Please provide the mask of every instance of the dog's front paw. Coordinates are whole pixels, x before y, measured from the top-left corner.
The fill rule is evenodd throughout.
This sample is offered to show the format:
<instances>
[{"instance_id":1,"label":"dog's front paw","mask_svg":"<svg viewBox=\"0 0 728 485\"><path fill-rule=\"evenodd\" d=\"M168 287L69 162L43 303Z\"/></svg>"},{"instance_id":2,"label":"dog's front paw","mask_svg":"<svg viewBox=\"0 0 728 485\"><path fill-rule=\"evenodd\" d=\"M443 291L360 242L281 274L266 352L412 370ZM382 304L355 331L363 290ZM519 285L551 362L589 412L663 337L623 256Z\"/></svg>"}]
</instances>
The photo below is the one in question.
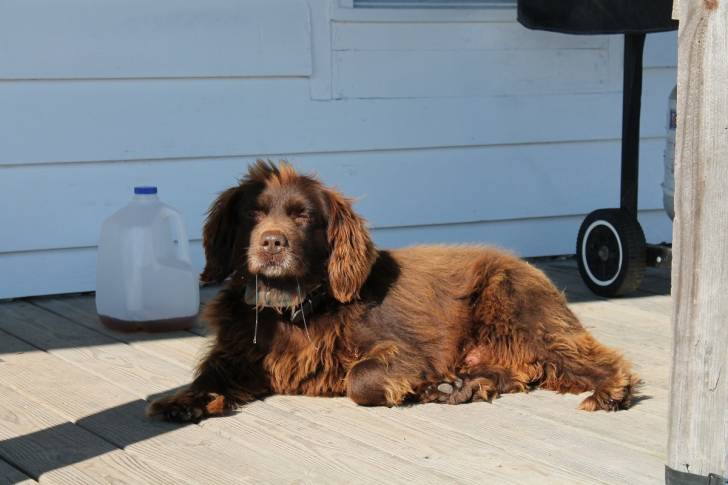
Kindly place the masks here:
<instances>
[{"instance_id":1,"label":"dog's front paw","mask_svg":"<svg viewBox=\"0 0 728 485\"><path fill-rule=\"evenodd\" d=\"M486 401L490 402L493 398L498 396L495 386L491 380L486 378L457 378L453 380L446 379L441 382L434 383L425 388L420 397L420 402L437 402L455 405L475 401Z\"/></svg>"},{"instance_id":2,"label":"dog's front paw","mask_svg":"<svg viewBox=\"0 0 728 485\"><path fill-rule=\"evenodd\" d=\"M171 396L164 397L156 400L149 404L146 411L147 417L158 419L162 419L167 421L184 423L189 422L196 423L207 417L221 414L225 411L224 400L223 396L213 393L185 391L184 392Z\"/></svg>"},{"instance_id":3,"label":"dog's front paw","mask_svg":"<svg viewBox=\"0 0 728 485\"><path fill-rule=\"evenodd\" d=\"M473 392L466 386L464 386L464 381L458 377L452 380L450 379L445 379L441 382L431 384L425 388L420 398L421 402L436 402L454 404L458 404L470 401Z\"/></svg>"}]
</instances>

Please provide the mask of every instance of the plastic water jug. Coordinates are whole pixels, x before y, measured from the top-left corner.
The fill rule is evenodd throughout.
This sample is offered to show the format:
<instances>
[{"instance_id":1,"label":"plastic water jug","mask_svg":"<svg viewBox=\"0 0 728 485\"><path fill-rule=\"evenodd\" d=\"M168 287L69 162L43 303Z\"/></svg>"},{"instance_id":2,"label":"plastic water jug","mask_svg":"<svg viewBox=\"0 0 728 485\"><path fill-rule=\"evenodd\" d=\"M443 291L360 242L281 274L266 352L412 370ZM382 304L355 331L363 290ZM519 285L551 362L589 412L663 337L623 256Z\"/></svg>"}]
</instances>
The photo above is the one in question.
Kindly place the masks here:
<instances>
[{"instance_id":1,"label":"plastic water jug","mask_svg":"<svg viewBox=\"0 0 728 485\"><path fill-rule=\"evenodd\" d=\"M103 224L98 248L97 263L96 302L97 312L103 324L112 329L123 331L163 331L189 328L194 322L199 310L199 290L198 277L191 265L187 235L182 218L178 212L159 200L156 187L135 187L133 201L112 215Z\"/></svg>"}]
</instances>

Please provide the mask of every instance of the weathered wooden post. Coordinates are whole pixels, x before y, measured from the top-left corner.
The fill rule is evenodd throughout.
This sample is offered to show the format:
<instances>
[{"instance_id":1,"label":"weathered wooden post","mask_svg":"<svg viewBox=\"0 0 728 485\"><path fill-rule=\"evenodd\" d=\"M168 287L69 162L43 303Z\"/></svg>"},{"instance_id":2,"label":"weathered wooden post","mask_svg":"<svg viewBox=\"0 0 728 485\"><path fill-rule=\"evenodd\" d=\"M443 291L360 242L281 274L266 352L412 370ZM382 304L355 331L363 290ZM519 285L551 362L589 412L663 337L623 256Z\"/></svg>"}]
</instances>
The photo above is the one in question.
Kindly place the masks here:
<instances>
[{"instance_id":1,"label":"weathered wooden post","mask_svg":"<svg viewBox=\"0 0 728 485\"><path fill-rule=\"evenodd\" d=\"M728 476L728 0L681 0L674 10L679 20L677 128L675 179L676 183L673 268L672 277L674 306L673 315L673 358L671 378L668 451L666 477L667 484L725 484Z\"/></svg>"}]
</instances>

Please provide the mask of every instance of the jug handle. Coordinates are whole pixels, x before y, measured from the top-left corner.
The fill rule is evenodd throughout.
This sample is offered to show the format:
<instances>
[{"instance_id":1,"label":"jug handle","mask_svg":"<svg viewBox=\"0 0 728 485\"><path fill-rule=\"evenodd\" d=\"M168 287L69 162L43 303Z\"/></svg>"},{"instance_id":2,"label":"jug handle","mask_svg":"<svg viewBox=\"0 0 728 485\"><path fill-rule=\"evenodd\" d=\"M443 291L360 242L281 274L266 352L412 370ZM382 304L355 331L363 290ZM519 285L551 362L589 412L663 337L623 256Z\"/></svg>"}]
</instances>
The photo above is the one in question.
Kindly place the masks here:
<instances>
[{"instance_id":1,"label":"jug handle","mask_svg":"<svg viewBox=\"0 0 728 485\"><path fill-rule=\"evenodd\" d=\"M189 263L190 262L189 247L189 242L187 238L184 223L179 213L172 209L164 206L163 218L167 218L171 221L177 242L178 242L177 251L177 259L181 261Z\"/></svg>"}]
</instances>

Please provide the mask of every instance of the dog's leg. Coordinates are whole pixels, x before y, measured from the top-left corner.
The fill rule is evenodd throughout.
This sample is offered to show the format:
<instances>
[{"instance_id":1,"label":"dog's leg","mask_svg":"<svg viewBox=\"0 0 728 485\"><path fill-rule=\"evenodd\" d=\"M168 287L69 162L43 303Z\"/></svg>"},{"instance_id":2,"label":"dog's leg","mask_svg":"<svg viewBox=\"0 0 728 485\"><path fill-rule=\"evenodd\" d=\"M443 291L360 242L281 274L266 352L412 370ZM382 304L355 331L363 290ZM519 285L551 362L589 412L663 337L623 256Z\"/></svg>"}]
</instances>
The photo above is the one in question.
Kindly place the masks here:
<instances>
[{"instance_id":1,"label":"dog's leg","mask_svg":"<svg viewBox=\"0 0 728 485\"><path fill-rule=\"evenodd\" d=\"M365 359L354 365L347 375L347 396L359 405L370 406L393 406L400 405L409 396L414 394L414 390L411 376L398 372L377 359Z\"/></svg>"},{"instance_id":2,"label":"dog's leg","mask_svg":"<svg viewBox=\"0 0 728 485\"><path fill-rule=\"evenodd\" d=\"M627 409L639 380L631 371L629 364L621 355L597 342L585 329L568 307L565 298L550 282L543 273L527 265L512 265L507 270L501 267L491 268L484 265L482 274L477 280L474 316L481 324L475 328L476 340L476 352L465 357L465 364L482 363L495 363L511 370L517 381L530 385L537 384L541 387L563 393L579 393L594 390L593 395L584 400L579 407L585 411ZM475 362L467 362L472 357ZM484 350L478 353L478 347Z\"/></svg>"},{"instance_id":3,"label":"dog's leg","mask_svg":"<svg viewBox=\"0 0 728 485\"><path fill-rule=\"evenodd\" d=\"M147 413L149 417L162 419L175 422L196 422L209 417L226 414L241 405L254 400L267 393L267 389L260 375L253 365L227 362L223 357L212 351L199 366L196 377L188 387L182 389L172 396L167 396L153 401L147 408Z\"/></svg>"},{"instance_id":4,"label":"dog's leg","mask_svg":"<svg viewBox=\"0 0 728 485\"><path fill-rule=\"evenodd\" d=\"M562 393L572 393L576 394L588 391L594 392L580 404L579 409L590 411L602 410L613 411L630 408L633 395L641 380L631 371L629 362L616 351L601 344L585 329L564 302L554 305L541 315L532 317L544 322L544 336L531 344L532 353L539 356L544 374L540 380L540 387Z\"/></svg>"},{"instance_id":5,"label":"dog's leg","mask_svg":"<svg viewBox=\"0 0 728 485\"><path fill-rule=\"evenodd\" d=\"M396 405L400 403L404 396L396 396L390 391L391 396L388 400L386 388L388 383L384 365L376 359L365 359L352 367L347 376L347 396L359 405L370 406Z\"/></svg>"},{"instance_id":6,"label":"dog's leg","mask_svg":"<svg viewBox=\"0 0 728 485\"><path fill-rule=\"evenodd\" d=\"M421 373L418 369L417 360L414 356L405 356L402 350L395 343L386 341L380 343L350 369L346 377L347 396L358 404L368 406L395 406L400 404L407 398L415 393L415 388L419 386L421 379Z\"/></svg>"},{"instance_id":7,"label":"dog's leg","mask_svg":"<svg viewBox=\"0 0 728 485\"><path fill-rule=\"evenodd\" d=\"M574 335L567 335L560 338L549 347L554 348L554 362L546 366L545 379L541 387L563 393L579 393L587 391L593 391L592 395L588 397L579 405L579 409L590 411L602 410L613 411L630 408L633 395L640 382L639 378L631 371L629 363L617 352L599 343L584 330Z\"/></svg>"}]
</instances>

